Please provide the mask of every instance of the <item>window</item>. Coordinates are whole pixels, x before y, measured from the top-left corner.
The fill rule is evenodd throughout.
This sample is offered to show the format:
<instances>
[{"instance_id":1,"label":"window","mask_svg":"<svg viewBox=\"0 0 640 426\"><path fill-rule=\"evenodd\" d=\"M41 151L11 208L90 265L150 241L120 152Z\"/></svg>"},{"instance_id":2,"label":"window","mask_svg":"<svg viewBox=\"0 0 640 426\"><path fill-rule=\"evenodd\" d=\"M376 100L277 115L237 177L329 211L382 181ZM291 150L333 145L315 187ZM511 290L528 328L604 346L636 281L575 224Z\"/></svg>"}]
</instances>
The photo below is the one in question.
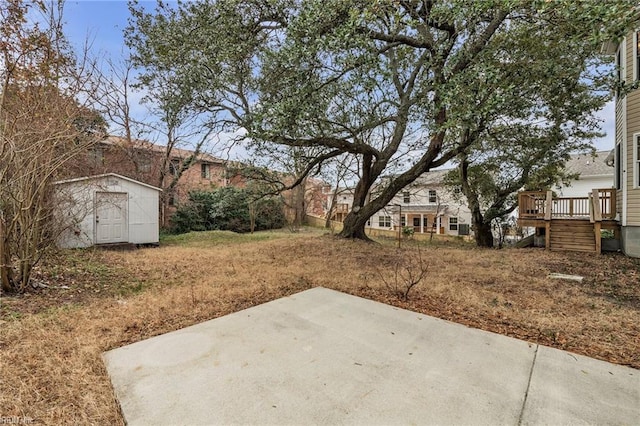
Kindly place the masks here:
<instances>
[{"instance_id":1,"label":"window","mask_svg":"<svg viewBox=\"0 0 640 426\"><path fill-rule=\"evenodd\" d=\"M635 80L640 80L640 30L637 30L634 35L634 48L635 50L634 55L634 76Z\"/></svg>"},{"instance_id":2,"label":"window","mask_svg":"<svg viewBox=\"0 0 640 426\"><path fill-rule=\"evenodd\" d=\"M178 162L171 161L169 164L169 174L175 176L177 176L180 166Z\"/></svg>"},{"instance_id":3,"label":"window","mask_svg":"<svg viewBox=\"0 0 640 426\"><path fill-rule=\"evenodd\" d=\"M624 38L620 43L617 50L616 55L616 65L618 81L618 88L616 92L616 96L620 96L620 89L623 85L626 79L626 63L625 52L626 44Z\"/></svg>"},{"instance_id":4,"label":"window","mask_svg":"<svg viewBox=\"0 0 640 426\"><path fill-rule=\"evenodd\" d=\"M103 165L104 163L104 152L102 148L100 147L94 147L89 151L89 155L90 159L94 164L99 165Z\"/></svg>"},{"instance_id":5,"label":"window","mask_svg":"<svg viewBox=\"0 0 640 426\"><path fill-rule=\"evenodd\" d=\"M149 173L151 170L151 163L149 158L145 156L135 160L135 163L137 171L143 173Z\"/></svg>"},{"instance_id":6,"label":"window","mask_svg":"<svg viewBox=\"0 0 640 426\"><path fill-rule=\"evenodd\" d=\"M391 217L389 216L379 216L379 227L386 228L390 228L391 226Z\"/></svg>"},{"instance_id":7,"label":"window","mask_svg":"<svg viewBox=\"0 0 640 426\"><path fill-rule=\"evenodd\" d=\"M430 204L431 202L432 204L437 202L437 198L436 191L434 190L429 190L428 194L428 198Z\"/></svg>"},{"instance_id":8,"label":"window","mask_svg":"<svg viewBox=\"0 0 640 426\"><path fill-rule=\"evenodd\" d=\"M406 218L403 214L403 216L401 216L400 220L400 224L403 228L404 227L406 226Z\"/></svg>"},{"instance_id":9,"label":"window","mask_svg":"<svg viewBox=\"0 0 640 426\"><path fill-rule=\"evenodd\" d=\"M633 163L634 181L633 188L640 188L640 134L634 134L633 158Z\"/></svg>"},{"instance_id":10,"label":"window","mask_svg":"<svg viewBox=\"0 0 640 426\"><path fill-rule=\"evenodd\" d=\"M617 190L620 190L622 187L621 183L623 179L622 178L622 169L621 165L622 161L621 152L621 143L617 143L615 149L615 155L614 159L615 173L614 180L615 178L615 186Z\"/></svg>"},{"instance_id":11,"label":"window","mask_svg":"<svg viewBox=\"0 0 640 426\"><path fill-rule=\"evenodd\" d=\"M458 218L456 217L450 217L449 220L449 230L452 231L457 231L458 229Z\"/></svg>"},{"instance_id":12,"label":"window","mask_svg":"<svg viewBox=\"0 0 640 426\"><path fill-rule=\"evenodd\" d=\"M406 191L404 192L403 193L403 202L406 203L410 203L411 198L410 193L411 192Z\"/></svg>"},{"instance_id":13,"label":"window","mask_svg":"<svg viewBox=\"0 0 640 426\"><path fill-rule=\"evenodd\" d=\"M201 177L204 179L210 179L210 165L208 164L202 163L201 166Z\"/></svg>"}]
</instances>

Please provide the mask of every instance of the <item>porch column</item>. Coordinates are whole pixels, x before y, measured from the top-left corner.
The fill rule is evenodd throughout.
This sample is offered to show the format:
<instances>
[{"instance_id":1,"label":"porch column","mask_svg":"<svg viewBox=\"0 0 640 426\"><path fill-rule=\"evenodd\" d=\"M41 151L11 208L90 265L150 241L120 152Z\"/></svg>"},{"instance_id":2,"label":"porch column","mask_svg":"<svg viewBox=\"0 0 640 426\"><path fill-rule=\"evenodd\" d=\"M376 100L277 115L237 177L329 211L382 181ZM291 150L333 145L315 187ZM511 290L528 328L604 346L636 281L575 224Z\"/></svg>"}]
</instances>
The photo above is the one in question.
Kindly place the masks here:
<instances>
[{"instance_id":1,"label":"porch column","mask_svg":"<svg viewBox=\"0 0 640 426\"><path fill-rule=\"evenodd\" d=\"M420 233L423 234L424 232L424 215L422 212L420 215Z\"/></svg>"},{"instance_id":2,"label":"porch column","mask_svg":"<svg viewBox=\"0 0 640 426\"><path fill-rule=\"evenodd\" d=\"M441 216L437 216L436 219L436 234L440 234L441 224Z\"/></svg>"},{"instance_id":3,"label":"porch column","mask_svg":"<svg viewBox=\"0 0 640 426\"><path fill-rule=\"evenodd\" d=\"M406 212L404 215L404 220L405 226L408 226L409 215Z\"/></svg>"}]
</instances>

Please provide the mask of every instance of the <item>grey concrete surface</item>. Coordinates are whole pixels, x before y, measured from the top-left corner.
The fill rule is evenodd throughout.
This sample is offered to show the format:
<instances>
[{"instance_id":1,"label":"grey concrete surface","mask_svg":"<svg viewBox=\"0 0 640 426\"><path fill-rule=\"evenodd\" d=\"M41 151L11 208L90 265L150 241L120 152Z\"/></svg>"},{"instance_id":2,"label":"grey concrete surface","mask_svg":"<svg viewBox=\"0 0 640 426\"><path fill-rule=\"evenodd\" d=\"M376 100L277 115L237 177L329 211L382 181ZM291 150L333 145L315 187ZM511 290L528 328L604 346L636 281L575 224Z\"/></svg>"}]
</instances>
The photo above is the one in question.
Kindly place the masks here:
<instances>
[{"instance_id":1,"label":"grey concrete surface","mask_svg":"<svg viewBox=\"0 0 640 426\"><path fill-rule=\"evenodd\" d=\"M298 294L107 352L104 359L125 419L129 425L183 424L188 425L231 424L364 424L488 424L640 424L640 371L618 366L468 327L322 288L315 288Z\"/></svg>"}]
</instances>

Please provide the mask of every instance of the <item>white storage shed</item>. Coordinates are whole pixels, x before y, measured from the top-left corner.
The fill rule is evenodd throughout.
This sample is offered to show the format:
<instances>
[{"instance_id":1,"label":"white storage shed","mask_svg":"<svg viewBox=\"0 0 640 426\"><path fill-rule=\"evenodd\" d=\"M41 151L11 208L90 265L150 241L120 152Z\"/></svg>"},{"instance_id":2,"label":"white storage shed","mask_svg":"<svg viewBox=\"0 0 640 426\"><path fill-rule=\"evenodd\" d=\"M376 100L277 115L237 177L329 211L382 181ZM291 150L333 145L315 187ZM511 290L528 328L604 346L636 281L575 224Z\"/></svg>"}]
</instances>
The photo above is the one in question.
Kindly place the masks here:
<instances>
[{"instance_id":1,"label":"white storage shed","mask_svg":"<svg viewBox=\"0 0 640 426\"><path fill-rule=\"evenodd\" d=\"M56 182L57 209L61 219L66 225L64 231L58 239L58 245L63 248L78 248L108 244L157 244L159 240L159 199L160 189L138 181L113 173L73 179Z\"/></svg>"}]
</instances>

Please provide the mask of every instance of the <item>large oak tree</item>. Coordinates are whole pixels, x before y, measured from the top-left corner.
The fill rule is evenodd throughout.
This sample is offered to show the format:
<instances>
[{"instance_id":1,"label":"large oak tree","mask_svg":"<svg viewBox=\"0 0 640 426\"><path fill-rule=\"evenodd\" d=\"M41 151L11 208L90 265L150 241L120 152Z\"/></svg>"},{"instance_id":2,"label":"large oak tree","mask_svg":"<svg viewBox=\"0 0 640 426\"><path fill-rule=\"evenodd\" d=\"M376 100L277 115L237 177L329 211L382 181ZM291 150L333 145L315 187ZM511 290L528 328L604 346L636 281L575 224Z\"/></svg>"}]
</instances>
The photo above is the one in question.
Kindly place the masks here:
<instances>
[{"instance_id":1,"label":"large oak tree","mask_svg":"<svg viewBox=\"0 0 640 426\"><path fill-rule=\"evenodd\" d=\"M356 157L360 168L355 186L353 208L344 221L343 237L367 239L363 228L370 217L392 200L395 194L430 169L441 166L467 152L478 138L462 137L477 130L479 116L495 116L497 108L510 108L500 97L483 97L482 79L500 78L500 89L506 96L529 83L542 88L546 82L572 78L574 82L584 77L584 73L567 73L555 60L544 41L552 39L568 51L589 43L592 50L605 28L616 29L629 15L633 4L626 0L603 2L561 2L505 0L482 1L388 0L309 0L293 2L282 0L230 0L183 3L176 8L161 5L152 13L132 4L132 20L127 39L138 65L144 67L143 83L151 84L170 75L180 101L209 112L219 125L245 129L252 144L263 151L272 144L314 149L301 173L309 173L330 160L344 154ZM519 56L530 52L531 61L544 61L544 73L529 75L533 81L526 82L516 73L491 74L500 64L509 63L509 49L515 36L519 38ZM393 179L379 179L393 171ZM370 189L379 184L373 196ZM560 28L563 38L556 37Z\"/></svg>"}]
</instances>

